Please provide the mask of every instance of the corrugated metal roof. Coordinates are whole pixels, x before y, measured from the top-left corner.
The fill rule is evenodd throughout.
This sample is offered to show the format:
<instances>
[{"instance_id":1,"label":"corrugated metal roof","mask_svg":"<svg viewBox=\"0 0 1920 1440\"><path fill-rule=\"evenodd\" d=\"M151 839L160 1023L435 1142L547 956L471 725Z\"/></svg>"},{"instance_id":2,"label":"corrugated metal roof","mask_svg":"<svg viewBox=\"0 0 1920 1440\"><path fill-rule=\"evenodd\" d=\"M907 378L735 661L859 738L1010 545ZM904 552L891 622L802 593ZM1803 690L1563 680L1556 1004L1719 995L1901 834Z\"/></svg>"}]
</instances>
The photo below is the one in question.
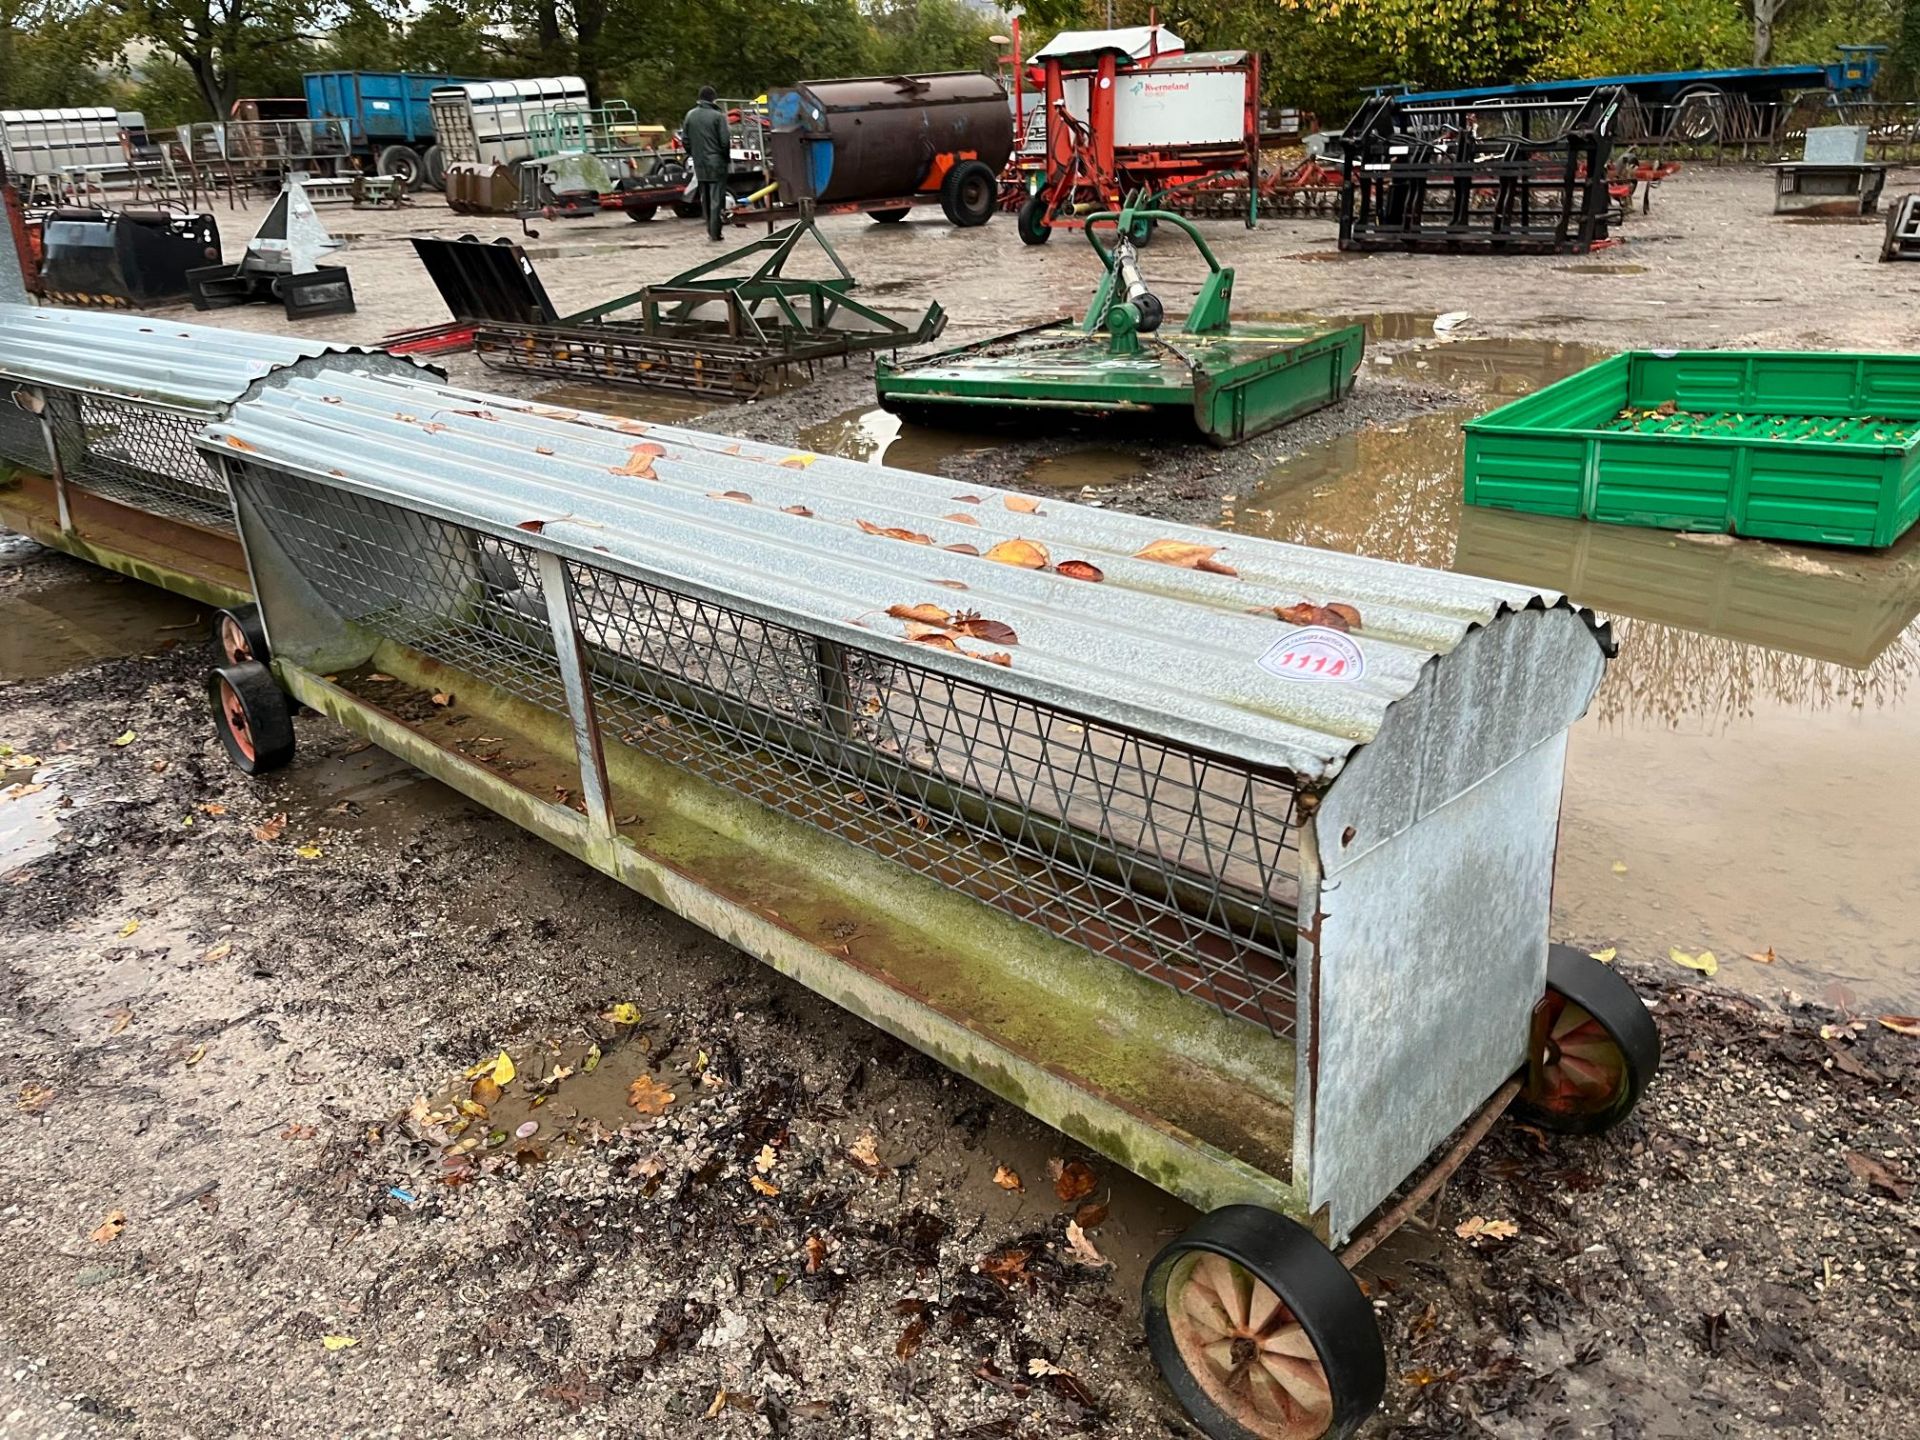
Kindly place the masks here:
<instances>
[{"instance_id":1,"label":"corrugated metal roof","mask_svg":"<svg viewBox=\"0 0 1920 1440\"><path fill-rule=\"evenodd\" d=\"M1042 497L1037 504L1012 492L702 433L376 376L296 378L257 397L202 437L208 451L248 458L614 570L1110 722L1307 777L1330 776L1380 729L1388 707L1413 689L1427 663L1506 611L1568 605L1558 593L1201 529ZM1353 605L1363 623L1346 637L1360 656L1359 677L1323 684L1284 679L1262 666L1303 634L1270 610L1304 601ZM921 604L969 610L1014 627L1017 646L964 642L975 651L1009 650L1006 669L910 642L888 607ZM1212 547L1238 574L1213 574L1136 557L1161 539ZM1025 569L941 547L969 544L981 552L1016 538L1044 545L1054 568ZM1057 573L1064 560L1088 561L1106 576L1098 585ZM863 525L927 536L932 544L908 543L863 529ZM541 521L538 541L518 526Z\"/></svg>"},{"instance_id":2,"label":"corrugated metal roof","mask_svg":"<svg viewBox=\"0 0 1920 1440\"><path fill-rule=\"evenodd\" d=\"M279 368L327 355L380 355L382 364L398 364L382 352L313 339L238 331L110 311L0 305L0 376L12 381L56 386L98 395L123 396L211 416L236 400L250 385Z\"/></svg>"}]
</instances>

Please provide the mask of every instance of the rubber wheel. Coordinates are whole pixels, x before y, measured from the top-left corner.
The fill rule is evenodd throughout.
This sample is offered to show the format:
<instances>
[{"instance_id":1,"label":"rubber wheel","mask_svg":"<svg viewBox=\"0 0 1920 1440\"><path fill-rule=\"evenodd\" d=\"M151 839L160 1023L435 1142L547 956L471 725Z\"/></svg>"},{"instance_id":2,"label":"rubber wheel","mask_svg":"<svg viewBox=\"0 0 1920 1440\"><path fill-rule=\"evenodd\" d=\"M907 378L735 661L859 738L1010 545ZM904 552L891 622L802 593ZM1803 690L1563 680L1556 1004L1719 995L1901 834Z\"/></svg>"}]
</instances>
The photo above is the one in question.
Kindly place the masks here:
<instances>
[{"instance_id":1,"label":"rubber wheel","mask_svg":"<svg viewBox=\"0 0 1920 1440\"><path fill-rule=\"evenodd\" d=\"M1671 139L1705 142L1718 140L1725 121L1726 93L1714 85L1696 85L1681 92L1670 103L1667 128Z\"/></svg>"},{"instance_id":2,"label":"rubber wheel","mask_svg":"<svg viewBox=\"0 0 1920 1440\"><path fill-rule=\"evenodd\" d=\"M1149 1351L1168 1386L1191 1420L1211 1440L1333 1440L1350 1435L1377 1410L1385 1390L1385 1352L1369 1301L1341 1262L1301 1225L1261 1206L1235 1205L1209 1213L1154 1257L1143 1287L1143 1311Z\"/></svg>"},{"instance_id":3,"label":"rubber wheel","mask_svg":"<svg viewBox=\"0 0 1920 1440\"><path fill-rule=\"evenodd\" d=\"M673 212L680 219L693 219L700 218L702 214L702 207L697 202L675 201L672 205Z\"/></svg>"},{"instance_id":4,"label":"rubber wheel","mask_svg":"<svg viewBox=\"0 0 1920 1440\"><path fill-rule=\"evenodd\" d=\"M960 228L973 228L986 224L993 214L998 199L998 180L993 170L982 161L970 160L955 165L943 179L940 191L942 208L951 224Z\"/></svg>"},{"instance_id":5,"label":"rubber wheel","mask_svg":"<svg viewBox=\"0 0 1920 1440\"><path fill-rule=\"evenodd\" d=\"M1157 231L1157 220L1150 219L1138 220L1134 223L1130 237L1136 249L1148 247Z\"/></svg>"},{"instance_id":6,"label":"rubber wheel","mask_svg":"<svg viewBox=\"0 0 1920 1440\"><path fill-rule=\"evenodd\" d=\"M405 145L392 145L380 150L376 160L376 170L378 174L400 180L405 191L419 190L425 178L425 165L419 153Z\"/></svg>"},{"instance_id":7,"label":"rubber wheel","mask_svg":"<svg viewBox=\"0 0 1920 1440\"><path fill-rule=\"evenodd\" d=\"M217 611L212 621L212 639L223 664L233 666L252 660L269 663L271 656L267 635L256 604L247 604Z\"/></svg>"},{"instance_id":8,"label":"rubber wheel","mask_svg":"<svg viewBox=\"0 0 1920 1440\"><path fill-rule=\"evenodd\" d=\"M445 171L444 153L441 146L437 143L428 147L423 154L422 159L424 178L427 185L436 190L444 189Z\"/></svg>"},{"instance_id":9,"label":"rubber wheel","mask_svg":"<svg viewBox=\"0 0 1920 1440\"><path fill-rule=\"evenodd\" d=\"M627 218L636 223L646 223L651 221L656 217L659 207L655 204L632 204L624 207Z\"/></svg>"},{"instance_id":10,"label":"rubber wheel","mask_svg":"<svg viewBox=\"0 0 1920 1440\"><path fill-rule=\"evenodd\" d=\"M217 667L207 675L206 685L217 732L231 762L243 773L254 775L282 768L292 760L294 745L291 705L263 663L251 661L242 664Z\"/></svg>"},{"instance_id":11,"label":"rubber wheel","mask_svg":"<svg viewBox=\"0 0 1920 1440\"><path fill-rule=\"evenodd\" d=\"M1017 213L1016 226L1020 239L1027 245L1034 246L1046 244L1051 234L1051 228L1046 222L1046 200L1044 194L1037 193L1024 201Z\"/></svg>"},{"instance_id":12,"label":"rubber wheel","mask_svg":"<svg viewBox=\"0 0 1920 1440\"><path fill-rule=\"evenodd\" d=\"M1536 1013L1541 1053L1531 1057L1525 1085L1514 1106L1515 1115L1547 1129L1570 1134L1595 1134L1619 1124L1632 1110L1660 1064L1661 1045L1657 1024L1633 987L1607 965L1572 947L1551 945L1546 992Z\"/></svg>"},{"instance_id":13,"label":"rubber wheel","mask_svg":"<svg viewBox=\"0 0 1920 1440\"><path fill-rule=\"evenodd\" d=\"M877 223L885 225L897 224L906 219L911 211L911 207L900 207L888 209L876 210L868 212L871 219Z\"/></svg>"}]
</instances>

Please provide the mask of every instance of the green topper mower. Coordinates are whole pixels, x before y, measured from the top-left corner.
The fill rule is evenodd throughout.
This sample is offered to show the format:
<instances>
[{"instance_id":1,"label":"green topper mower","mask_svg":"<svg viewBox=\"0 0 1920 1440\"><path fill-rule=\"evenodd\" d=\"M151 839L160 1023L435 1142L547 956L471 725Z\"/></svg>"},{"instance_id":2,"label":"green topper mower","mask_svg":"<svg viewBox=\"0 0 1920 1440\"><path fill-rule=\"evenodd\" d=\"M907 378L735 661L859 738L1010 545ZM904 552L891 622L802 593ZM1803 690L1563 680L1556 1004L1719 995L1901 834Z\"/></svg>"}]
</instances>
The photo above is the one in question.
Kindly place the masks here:
<instances>
[{"instance_id":1,"label":"green topper mower","mask_svg":"<svg viewBox=\"0 0 1920 1440\"><path fill-rule=\"evenodd\" d=\"M1233 271L1220 265L1191 221L1169 212L1130 207L1089 217L1084 231L1105 269L1085 317L1023 329L900 364L877 362L877 388L882 407L934 423L980 417L982 411L1053 411L1079 415L1187 413L1205 438L1219 446L1235 444L1341 399L1350 391L1362 356L1364 333L1358 325L1334 328L1230 320ZM1138 245L1161 223L1185 231L1210 269L1185 319L1168 316L1139 269ZM1112 244L1103 243L1096 226L1112 226Z\"/></svg>"}]
</instances>

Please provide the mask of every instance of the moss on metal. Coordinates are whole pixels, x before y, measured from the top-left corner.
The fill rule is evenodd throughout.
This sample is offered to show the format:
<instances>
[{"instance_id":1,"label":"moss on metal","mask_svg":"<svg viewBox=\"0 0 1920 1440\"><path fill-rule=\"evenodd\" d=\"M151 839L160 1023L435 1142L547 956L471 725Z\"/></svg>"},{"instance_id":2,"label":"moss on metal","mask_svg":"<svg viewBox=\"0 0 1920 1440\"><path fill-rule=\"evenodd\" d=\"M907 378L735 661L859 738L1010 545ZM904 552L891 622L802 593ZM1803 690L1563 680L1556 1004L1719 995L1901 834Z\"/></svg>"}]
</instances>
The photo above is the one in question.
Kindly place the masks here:
<instances>
[{"instance_id":1,"label":"moss on metal","mask_svg":"<svg viewBox=\"0 0 1920 1440\"><path fill-rule=\"evenodd\" d=\"M1248 1201L1299 1214L1305 1189L1287 1178L1293 1145L1293 1046L847 842L616 742L606 745L619 835L597 836L584 815L547 797L579 779L567 718L520 700L402 647L383 643L371 663L406 683L456 693L456 706L409 726L351 694L352 677L333 685L281 660L275 668L295 696L540 837L677 913L1197 1207ZM447 748L460 733L445 723L457 714L478 712L523 767L509 778Z\"/></svg>"}]
</instances>

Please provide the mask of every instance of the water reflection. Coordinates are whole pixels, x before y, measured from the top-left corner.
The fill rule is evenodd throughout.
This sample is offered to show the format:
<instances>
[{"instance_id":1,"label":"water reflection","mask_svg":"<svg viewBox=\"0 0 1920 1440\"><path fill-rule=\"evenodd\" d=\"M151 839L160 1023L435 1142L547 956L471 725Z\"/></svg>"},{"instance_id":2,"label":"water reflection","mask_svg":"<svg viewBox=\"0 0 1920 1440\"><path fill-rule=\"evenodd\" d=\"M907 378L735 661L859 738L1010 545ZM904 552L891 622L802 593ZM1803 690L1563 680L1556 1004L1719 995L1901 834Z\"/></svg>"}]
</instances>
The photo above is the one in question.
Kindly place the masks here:
<instances>
[{"instance_id":1,"label":"water reflection","mask_svg":"<svg viewBox=\"0 0 1920 1440\"><path fill-rule=\"evenodd\" d=\"M987 441L970 444L966 436L950 431L910 424L876 406L860 406L800 430L800 444L815 452L931 474L943 473L945 463L954 456L990 446Z\"/></svg>"},{"instance_id":2,"label":"water reflection","mask_svg":"<svg viewBox=\"0 0 1920 1440\"><path fill-rule=\"evenodd\" d=\"M535 396L539 403L660 424L686 425L727 402L669 393L581 384L556 387Z\"/></svg>"}]
</instances>

